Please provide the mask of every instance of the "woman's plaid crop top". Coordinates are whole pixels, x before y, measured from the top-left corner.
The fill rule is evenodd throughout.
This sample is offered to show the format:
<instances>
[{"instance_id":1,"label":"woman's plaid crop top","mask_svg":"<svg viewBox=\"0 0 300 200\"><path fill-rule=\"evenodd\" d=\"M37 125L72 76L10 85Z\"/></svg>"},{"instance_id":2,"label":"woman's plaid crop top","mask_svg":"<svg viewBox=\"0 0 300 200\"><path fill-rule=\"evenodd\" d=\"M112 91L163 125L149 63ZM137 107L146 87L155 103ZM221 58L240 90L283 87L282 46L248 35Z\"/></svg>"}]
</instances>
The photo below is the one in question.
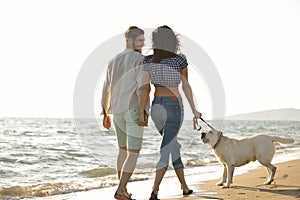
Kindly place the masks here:
<instances>
[{"instance_id":1,"label":"woman's plaid crop top","mask_svg":"<svg viewBox=\"0 0 300 200\"><path fill-rule=\"evenodd\" d=\"M150 75L151 83L156 87L178 87L181 81L181 72L188 64L186 58L183 54L179 54L175 57L163 59L160 63L153 63L152 59L152 55L144 57L142 64L142 68L144 71L148 71Z\"/></svg>"}]
</instances>

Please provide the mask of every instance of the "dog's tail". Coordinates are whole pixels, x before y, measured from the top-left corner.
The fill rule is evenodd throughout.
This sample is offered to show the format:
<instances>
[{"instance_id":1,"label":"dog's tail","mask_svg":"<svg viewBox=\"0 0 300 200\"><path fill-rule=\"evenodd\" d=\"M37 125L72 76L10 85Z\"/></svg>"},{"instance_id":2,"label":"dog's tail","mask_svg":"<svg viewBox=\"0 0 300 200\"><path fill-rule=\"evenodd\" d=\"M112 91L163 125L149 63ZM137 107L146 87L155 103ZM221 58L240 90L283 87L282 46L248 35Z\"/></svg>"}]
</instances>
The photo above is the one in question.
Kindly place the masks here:
<instances>
[{"instance_id":1,"label":"dog's tail","mask_svg":"<svg viewBox=\"0 0 300 200\"><path fill-rule=\"evenodd\" d=\"M273 138L272 136L272 142L278 142L284 144L289 144L294 142L294 140L292 139L283 138L274 136Z\"/></svg>"}]
</instances>

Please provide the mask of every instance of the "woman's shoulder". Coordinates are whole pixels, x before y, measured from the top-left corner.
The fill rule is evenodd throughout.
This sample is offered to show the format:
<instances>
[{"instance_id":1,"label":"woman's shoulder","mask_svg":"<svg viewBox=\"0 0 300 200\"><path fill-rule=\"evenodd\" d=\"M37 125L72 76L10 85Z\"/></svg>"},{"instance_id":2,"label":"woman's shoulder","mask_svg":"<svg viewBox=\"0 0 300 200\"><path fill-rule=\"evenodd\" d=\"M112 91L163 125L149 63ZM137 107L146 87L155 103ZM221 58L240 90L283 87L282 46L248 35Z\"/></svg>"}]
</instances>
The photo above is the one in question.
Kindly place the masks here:
<instances>
[{"instance_id":1,"label":"woman's shoulder","mask_svg":"<svg viewBox=\"0 0 300 200\"><path fill-rule=\"evenodd\" d=\"M178 54L177 54L176 58L180 60L186 60L186 56L184 54L180 53Z\"/></svg>"},{"instance_id":2,"label":"woman's shoulder","mask_svg":"<svg viewBox=\"0 0 300 200\"><path fill-rule=\"evenodd\" d=\"M143 63L151 63L152 61L153 55L146 55L148 56L144 56Z\"/></svg>"},{"instance_id":3,"label":"woman's shoulder","mask_svg":"<svg viewBox=\"0 0 300 200\"><path fill-rule=\"evenodd\" d=\"M179 65L182 69L183 68L187 67L188 63L188 62L185 55L181 53L179 53L176 57L176 61Z\"/></svg>"}]
</instances>

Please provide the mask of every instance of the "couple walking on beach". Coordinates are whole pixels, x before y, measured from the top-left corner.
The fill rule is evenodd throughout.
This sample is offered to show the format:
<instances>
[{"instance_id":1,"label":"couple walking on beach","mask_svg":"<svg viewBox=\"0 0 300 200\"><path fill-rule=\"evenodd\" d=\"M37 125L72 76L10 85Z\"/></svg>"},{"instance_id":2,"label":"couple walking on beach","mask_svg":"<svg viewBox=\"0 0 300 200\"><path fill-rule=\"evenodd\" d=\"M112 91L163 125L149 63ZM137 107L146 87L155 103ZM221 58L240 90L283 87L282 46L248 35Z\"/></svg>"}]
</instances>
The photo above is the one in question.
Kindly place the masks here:
<instances>
[{"instance_id":1,"label":"couple walking on beach","mask_svg":"<svg viewBox=\"0 0 300 200\"><path fill-rule=\"evenodd\" d=\"M157 200L158 196L159 186L169 165L169 160L171 155L173 167L180 182L183 195L188 195L193 192L187 185L184 177L183 164L181 159L180 150L181 146L177 140L177 136L181 127L184 113L182 99L178 86L181 82L183 91L196 118L201 118L201 113L196 110L193 98L192 90L188 81L188 65L186 57L179 52L179 41L176 35L170 27L165 25L157 28L152 32L153 55L145 56L141 55L141 50L144 45L144 31L136 26L132 26L125 32L126 44L126 49L115 57L108 65L106 77L103 88L102 101L103 126L109 130L111 127L111 119L109 114L114 114L113 120L115 127L119 149L117 164L119 183L114 199L127 200L132 199L132 195L127 191L126 186L135 168L142 144L144 128L148 123L148 116L150 115L159 133L163 136L160 149L160 157L156 167L156 173L151 195L150 200ZM155 89L154 96L151 107L151 115L149 112L149 94L151 88L150 83L154 85Z\"/></svg>"}]
</instances>

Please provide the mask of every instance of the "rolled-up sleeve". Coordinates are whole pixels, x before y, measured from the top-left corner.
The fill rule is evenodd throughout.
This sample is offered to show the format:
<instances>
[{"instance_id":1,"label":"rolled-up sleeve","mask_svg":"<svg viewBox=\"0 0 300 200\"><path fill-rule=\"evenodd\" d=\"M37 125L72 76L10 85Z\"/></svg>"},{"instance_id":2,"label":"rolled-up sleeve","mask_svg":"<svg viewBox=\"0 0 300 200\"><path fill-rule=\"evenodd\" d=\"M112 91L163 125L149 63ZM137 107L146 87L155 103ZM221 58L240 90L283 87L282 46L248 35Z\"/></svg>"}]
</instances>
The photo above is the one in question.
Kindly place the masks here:
<instances>
[{"instance_id":1,"label":"rolled-up sleeve","mask_svg":"<svg viewBox=\"0 0 300 200\"><path fill-rule=\"evenodd\" d=\"M110 108L111 89L111 80L112 66L110 62L107 68L106 75L106 76L103 87L102 93L102 97L101 101L102 109L104 109L106 113L108 113Z\"/></svg>"}]
</instances>

